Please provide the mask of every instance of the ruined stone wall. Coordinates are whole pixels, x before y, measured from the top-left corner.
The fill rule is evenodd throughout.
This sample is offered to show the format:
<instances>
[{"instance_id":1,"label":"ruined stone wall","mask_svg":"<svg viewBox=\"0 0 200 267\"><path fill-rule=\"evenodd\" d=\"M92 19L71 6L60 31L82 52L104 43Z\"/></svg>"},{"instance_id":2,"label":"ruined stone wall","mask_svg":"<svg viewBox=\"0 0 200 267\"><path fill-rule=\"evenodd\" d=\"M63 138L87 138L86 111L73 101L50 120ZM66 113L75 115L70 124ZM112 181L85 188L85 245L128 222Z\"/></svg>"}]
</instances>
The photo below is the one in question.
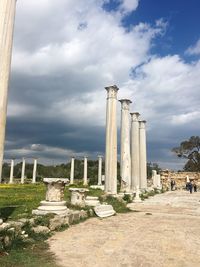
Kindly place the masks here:
<instances>
[{"instance_id":1,"label":"ruined stone wall","mask_svg":"<svg viewBox=\"0 0 200 267\"><path fill-rule=\"evenodd\" d=\"M164 189L171 189L170 182L171 184L171 179L175 180L177 189L181 189L185 188L187 176L191 181L195 181L196 185L197 183L198 188L200 188L200 172L177 172L166 170L162 171L161 172L161 181Z\"/></svg>"}]
</instances>

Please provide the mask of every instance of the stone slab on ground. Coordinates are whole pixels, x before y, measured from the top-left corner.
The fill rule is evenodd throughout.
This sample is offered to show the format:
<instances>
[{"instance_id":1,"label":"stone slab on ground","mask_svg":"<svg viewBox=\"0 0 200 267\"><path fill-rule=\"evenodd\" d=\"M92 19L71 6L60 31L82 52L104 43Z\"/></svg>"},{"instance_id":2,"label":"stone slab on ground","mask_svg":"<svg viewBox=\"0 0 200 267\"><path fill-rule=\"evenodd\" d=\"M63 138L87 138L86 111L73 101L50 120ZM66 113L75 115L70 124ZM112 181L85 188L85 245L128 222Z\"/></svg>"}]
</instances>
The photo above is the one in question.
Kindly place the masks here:
<instances>
[{"instance_id":1,"label":"stone slab on ground","mask_svg":"<svg viewBox=\"0 0 200 267\"><path fill-rule=\"evenodd\" d=\"M60 266L67 267L75 266L78 267L103 267L110 267L114 266L119 267L125 266L130 267L134 266L139 267L200 267L200 217L198 212L200 196L199 192L191 195L187 192L177 192L175 191L157 195L139 204L135 203L135 209L141 212L133 212L110 217L105 220L100 220L97 218L90 219L81 224L75 225L66 231L57 233L49 239L50 251L54 253Z\"/></svg>"},{"instance_id":2,"label":"stone slab on ground","mask_svg":"<svg viewBox=\"0 0 200 267\"><path fill-rule=\"evenodd\" d=\"M95 213L98 217L103 218L107 217L112 216L116 213L113 208L112 205L106 205L102 204L104 205L99 205L94 208Z\"/></svg>"}]
</instances>

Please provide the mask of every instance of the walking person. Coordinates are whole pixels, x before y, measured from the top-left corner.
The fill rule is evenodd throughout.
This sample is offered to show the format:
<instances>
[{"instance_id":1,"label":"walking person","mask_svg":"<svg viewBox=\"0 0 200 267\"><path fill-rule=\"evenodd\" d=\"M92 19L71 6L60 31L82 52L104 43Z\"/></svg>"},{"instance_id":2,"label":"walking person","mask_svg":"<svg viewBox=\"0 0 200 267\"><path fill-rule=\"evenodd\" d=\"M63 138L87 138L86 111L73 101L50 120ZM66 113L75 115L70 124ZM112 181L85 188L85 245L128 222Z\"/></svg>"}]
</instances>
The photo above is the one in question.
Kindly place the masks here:
<instances>
[{"instance_id":1,"label":"walking person","mask_svg":"<svg viewBox=\"0 0 200 267\"><path fill-rule=\"evenodd\" d=\"M194 192L197 192L197 186L195 182L194 182L193 186L194 190Z\"/></svg>"},{"instance_id":2,"label":"walking person","mask_svg":"<svg viewBox=\"0 0 200 267\"><path fill-rule=\"evenodd\" d=\"M188 183L188 185L190 193L191 195L193 190L193 185L191 181Z\"/></svg>"}]
</instances>

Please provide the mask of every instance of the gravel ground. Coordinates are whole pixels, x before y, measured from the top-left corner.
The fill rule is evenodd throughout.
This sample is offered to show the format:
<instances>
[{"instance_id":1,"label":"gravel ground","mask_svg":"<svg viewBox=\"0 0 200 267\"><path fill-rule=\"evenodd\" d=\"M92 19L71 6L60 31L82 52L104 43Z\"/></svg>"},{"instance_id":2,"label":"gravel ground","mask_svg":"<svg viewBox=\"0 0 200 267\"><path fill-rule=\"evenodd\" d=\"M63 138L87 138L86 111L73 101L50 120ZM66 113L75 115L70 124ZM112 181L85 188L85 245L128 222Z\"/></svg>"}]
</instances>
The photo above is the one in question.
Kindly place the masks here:
<instances>
[{"instance_id":1,"label":"gravel ground","mask_svg":"<svg viewBox=\"0 0 200 267\"><path fill-rule=\"evenodd\" d=\"M49 239L50 250L55 254L58 264L64 267L72 266L77 267L169 267L200 267L200 193L189 194L188 192L178 191L157 195L141 203L131 205L135 212L121 214L105 219L93 218L74 226L63 232L59 232Z\"/></svg>"}]
</instances>

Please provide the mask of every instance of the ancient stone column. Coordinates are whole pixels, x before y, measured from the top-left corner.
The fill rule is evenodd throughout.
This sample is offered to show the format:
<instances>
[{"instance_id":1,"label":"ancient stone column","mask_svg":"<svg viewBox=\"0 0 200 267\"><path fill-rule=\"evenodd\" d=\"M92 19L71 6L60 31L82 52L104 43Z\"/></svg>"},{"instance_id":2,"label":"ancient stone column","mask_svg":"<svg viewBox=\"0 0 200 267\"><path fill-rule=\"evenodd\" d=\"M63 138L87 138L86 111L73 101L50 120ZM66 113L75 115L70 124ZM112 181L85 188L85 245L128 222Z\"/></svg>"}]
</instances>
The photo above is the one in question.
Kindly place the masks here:
<instances>
[{"instance_id":1,"label":"ancient stone column","mask_svg":"<svg viewBox=\"0 0 200 267\"><path fill-rule=\"evenodd\" d=\"M84 172L83 181L83 185L87 185L88 183L87 178L88 180L87 173L87 157L84 157Z\"/></svg>"},{"instance_id":2,"label":"ancient stone column","mask_svg":"<svg viewBox=\"0 0 200 267\"><path fill-rule=\"evenodd\" d=\"M75 159L73 156L71 159L71 164L70 177L70 184L73 184L74 182L74 163Z\"/></svg>"},{"instance_id":3,"label":"ancient stone column","mask_svg":"<svg viewBox=\"0 0 200 267\"><path fill-rule=\"evenodd\" d=\"M14 21L16 4L16 0L1 0L0 3L0 183L2 179L2 170L3 160L4 148L5 134L6 122L7 106L8 86L10 71L11 60L12 50L13 37Z\"/></svg>"},{"instance_id":4,"label":"ancient stone column","mask_svg":"<svg viewBox=\"0 0 200 267\"><path fill-rule=\"evenodd\" d=\"M139 123L138 119L140 115L138 112L133 112L135 113L131 113L131 188L134 192L136 189L138 185L140 188L140 183L139 179L140 175L139 153Z\"/></svg>"},{"instance_id":5,"label":"ancient stone column","mask_svg":"<svg viewBox=\"0 0 200 267\"><path fill-rule=\"evenodd\" d=\"M132 102L130 100L126 99L123 99L119 100L121 103L121 141L120 166L121 186L121 191L130 192L131 186L131 167L130 148L130 119L129 114L130 110L129 106Z\"/></svg>"},{"instance_id":6,"label":"ancient stone column","mask_svg":"<svg viewBox=\"0 0 200 267\"><path fill-rule=\"evenodd\" d=\"M147 161L146 144L146 129L145 127L146 121L139 121L139 139L140 157L140 188L143 189L147 189Z\"/></svg>"},{"instance_id":7,"label":"ancient stone column","mask_svg":"<svg viewBox=\"0 0 200 267\"><path fill-rule=\"evenodd\" d=\"M36 183L37 169L37 159L34 159L33 172L32 183Z\"/></svg>"},{"instance_id":8,"label":"ancient stone column","mask_svg":"<svg viewBox=\"0 0 200 267\"><path fill-rule=\"evenodd\" d=\"M117 93L119 89L115 84L114 86L104 87L107 91L107 97L106 118L106 139L105 160L105 192L108 194L113 194L113 195L117 194Z\"/></svg>"},{"instance_id":9,"label":"ancient stone column","mask_svg":"<svg viewBox=\"0 0 200 267\"><path fill-rule=\"evenodd\" d=\"M156 170L152 170L152 174L153 186L155 189L157 186L157 171Z\"/></svg>"},{"instance_id":10,"label":"ancient stone column","mask_svg":"<svg viewBox=\"0 0 200 267\"><path fill-rule=\"evenodd\" d=\"M25 158L23 158L22 161L22 165L21 178L21 184L24 184L25 174Z\"/></svg>"},{"instance_id":11,"label":"ancient stone column","mask_svg":"<svg viewBox=\"0 0 200 267\"><path fill-rule=\"evenodd\" d=\"M98 185L100 185L101 187L102 183L102 156L98 156Z\"/></svg>"},{"instance_id":12,"label":"ancient stone column","mask_svg":"<svg viewBox=\"0 0 200 267\"><path fill-rule=\"evenodd\" d=\"M13 180L14 168L14 161L12 158L11 162L10 173L10 177L9 184L13 184Z\"/></svg>"}]
</instances>

